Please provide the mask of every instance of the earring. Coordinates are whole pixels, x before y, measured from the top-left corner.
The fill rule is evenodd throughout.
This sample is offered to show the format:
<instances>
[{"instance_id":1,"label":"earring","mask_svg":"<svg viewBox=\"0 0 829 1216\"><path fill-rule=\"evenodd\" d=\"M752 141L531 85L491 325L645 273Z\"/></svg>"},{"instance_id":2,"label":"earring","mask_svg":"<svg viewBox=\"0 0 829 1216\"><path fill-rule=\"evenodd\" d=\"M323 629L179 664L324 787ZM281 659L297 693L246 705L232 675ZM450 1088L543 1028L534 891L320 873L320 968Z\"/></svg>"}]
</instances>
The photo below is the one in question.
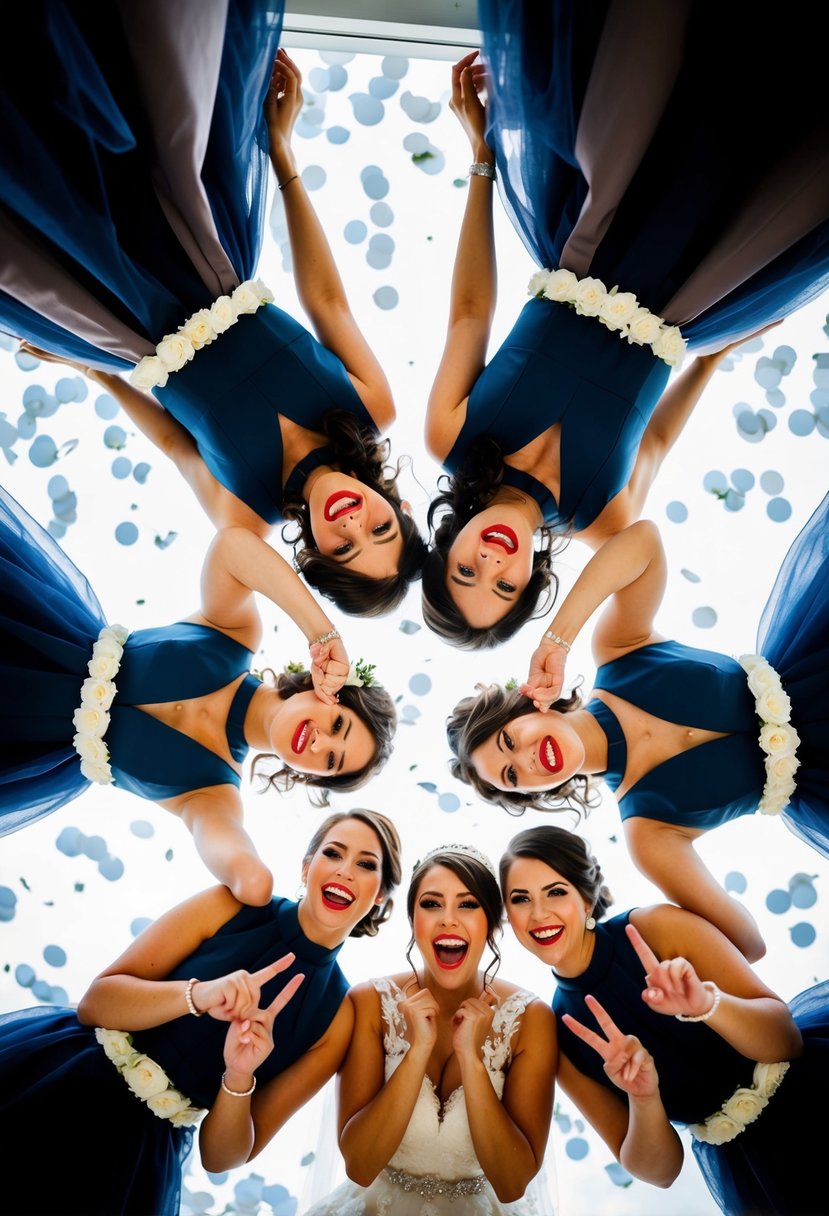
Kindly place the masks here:
<instances>
[{"instance_id":1,"label":"earring","mask_svg":"<svg viewBox=\"0 0 829 1216\"><path fill-rule=\"evenodd\" d=\"M591 914L586 918L585 925L585 930L591 931L595 930L596 925L596 921L595 917Z\"/></svg>"},{"instance_id":2,"label":"earring","mask_svg":"<svg viewBox=\"0 0 829 1216\"><path fill-rule=\"evenodd\" d=\"M303 881L299 886L296 892L294 897L296 902L300 902L304 897L306 893L307 888Z\"/></svg>"}]
</instances>

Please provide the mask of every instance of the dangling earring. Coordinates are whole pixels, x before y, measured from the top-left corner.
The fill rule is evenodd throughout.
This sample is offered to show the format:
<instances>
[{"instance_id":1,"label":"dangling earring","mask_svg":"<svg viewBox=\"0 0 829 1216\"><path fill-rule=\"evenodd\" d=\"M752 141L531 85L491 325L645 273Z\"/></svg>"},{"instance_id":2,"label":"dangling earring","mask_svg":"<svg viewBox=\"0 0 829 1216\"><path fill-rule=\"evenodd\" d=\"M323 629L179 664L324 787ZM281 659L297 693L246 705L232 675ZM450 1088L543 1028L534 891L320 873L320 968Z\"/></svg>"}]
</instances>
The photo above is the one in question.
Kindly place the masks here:
<instances>
[{"instance_id":1,"label":"dangling earring","mask_svg":"<svg viewBox=\"0 0 829 1216\"><path fill-rule=\"evenodd\" d=\"M299 886L296 892L294 897L296 902L300 902L304 897L307 890L306 885L303 881Z\"/></svg>"},{"instance_id":2,"label":"dangling earring","mask_svg":"<svg viewBox=\"0 0 829 1216\"><path fill-rule=\"evenodd\" d=\"M585 925L585 929L589 931L595 930L596 925L596 921L595 917L591 914L586 918Z\"/></svg>"}]
</instances>

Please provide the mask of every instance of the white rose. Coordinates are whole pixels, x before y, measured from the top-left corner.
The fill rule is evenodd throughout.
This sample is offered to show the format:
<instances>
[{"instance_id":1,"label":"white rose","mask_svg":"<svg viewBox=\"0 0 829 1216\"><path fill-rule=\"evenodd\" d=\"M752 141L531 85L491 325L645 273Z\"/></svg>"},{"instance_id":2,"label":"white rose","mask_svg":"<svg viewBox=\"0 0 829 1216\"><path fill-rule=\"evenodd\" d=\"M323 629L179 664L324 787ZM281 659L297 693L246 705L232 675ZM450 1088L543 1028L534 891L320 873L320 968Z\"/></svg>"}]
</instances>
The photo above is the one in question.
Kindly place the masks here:
<instances>
[{"instance_id":1,"label":"white rose","mask_svg":"<svg viewBox=\"0 0 829 1216\"><path fill-rule=\"evenodd\" d=\"M769 1100L750 1087L738 1087L723 1106L723 1113L737 1122L744 1124L749 1123L756 1119Z\"/></svg>"},{"instance_id":2,"label":"white rose","mask_svg":"<svg viewBox=\"0 0 829 1216\"><path fill-rule=\"evenodd\" d=\"M81 759L97 763L108 762L109 752L104 740L97 736L85 734L76 734L73 738L73 747Z\"/></svg>"},{"instance_id":3,"label":"white rose","mask_svg":"<svg viewBox=\"0 0 829 1216\"><path fill-rule=\"evenodd\" d=\"M189 1106L189 1100L176 1089L170 1087L165 1090L148 1098L146 1104L155 1115L162 1118L170 1118L187 1110Z\"/></svg>"},{"instance_id":4,"label":"white rose","mask_svg":"<svg viewBox=\"0 0 829 1216\"><path fill-rule=\"evenodd\" d=\"M726 1143L735 1138L743 1129L742 1125L722 1112L718 1113L708 1118L704 1124L692 1127L692 1132L698 1139L714 1145Z\"/></svg>"},{"instance_id":5,"label":"white rose","mask_svg":"<svg viewBox=\"0 0 829 1216\"><path fill-rule=\"evenodd\" d=\"M548 299L559 302L572 301L575 297L579 282L577 276L571 271L564 269L559 269L550 273L543 295Z\"/></svg>"},{"instance_id":6,"label":"white rose","mask_svg":"<svg viewBox=\"0 0 829 1216\"><path fill-rule=\"evenodd\" d=\"M81 706L107 711L111 707L116 691L116 686L111 679L91 676L84 680L81 686Z\"/></svg>"},{"instance_id":7,"label":"white rose","mask_svg":"<svg viewBox=\"0 0 829 1216\"><path fill-rule=\"evenodd\" d=\"M662 326L653 344L654 354L672 367L682 362L685 355L687 344L680 331L677 327L669 326Z\"/></svg>"},{"instance_id":8,"label":"white rose","mask_svg":"<svg viewBox=\"0 0 829 1216\"><path fill-rule=\"evenodd\" d=\"M619 292L608 295L601 307L599 317L606 326L613 331L621 330L626 327L630 319L638 309L638 302L635 295L629 292Z\"/></svg>"},{"instance_id":9,"label":"white rose","mask_svg":"<svg viewBox=\"0 0 829 1216\"><path fill-rule=\"evenodd\" d=\"M104 710L91 705L82 705L73 713L73 724L77 732L82 735L95 735L102 738L109 726L110 715Z\"/></svg>"},{"instance_id":10,"label":"white rose","mask_svg":"<svg viewBox=\"0 0 829 1216\"><path fill-rule=\"evenodd\" d=\"M765 660L761 660L748 674L747 684L749 688L755 697L760 697L766 690L782 687L777 673Z\"/></svg>"},{"instance_id":11,"label":"white rose","mask_svg":"<svg viewBox=\"0 0 829 1216\"><path fill-rule=\"evenodd\" d=\"M764 664L768 664L763 656L752 654L744 654L739 657L738 662L747 674L752 672L757 665Z\"/></svg>"},{"instance_id":12,"label":"white rose","mask_svg":"<svg viewBox=\"0 0 829 1216\"><path fill-rule=\"evenodd\" d=\"M256 294L262 304L272 303L274 299L274 295L269 288L261 279L257 278L251 282L252 289Z\"/></svg>"},{"instance_id":13,"label":"white rose","mask_svg":"<svg viewBox=\"0 0 829 1216\"><path fill-rule=\"evenodd\" d=\"M98 1027L95 1031L95 1035L98 1042L103 1048L106 1055L113 1063L120 1067L127 1064L136 1053L133 1048L131 1035L127 1032L119 1031L114 1031Z\"/></svg>"},{"instance_id":14,"label":"white rose","mask_svg":"<svg viewBox=\"0 0 829 1216\"><path fill-rule=\"evenodd\" d=\"M784 788L772 788L765 791L758 805L759 814L772 815L780 814L787 806L790 800L790 795L792 791Z\"/></svg>"},{"instance_id":15,"label":"white rose","mask_svg":"<svg viewBox=\"0 0 829 1216\"><path fill-rule=\"evenodd\" d=\"M217 335L223 333L235 323L238 317L238 311L230 296L224 295L215 300L211 307L210 312L211 323Z\"/></svg>"},{"instance_id":16,"label":"white rose","mask_svg":"<svg viewBox=\"0 0 829 1216\"><path fill-rule=\"evenodd\" d=\"M655 340L659 333L661 325L661 320L645 308L638 308L629 319L626 336L629 343L640 345L649 345Z\"/></svg>"},{"instance_id":17,"label":"white rose","mask_svg":"<svg viewBox=\"0 0 829 1216\"><path fill-rule=\"evenodd\" d=\"M132 384L141 390L148 391L155 387L164 387L168 380L168 372L161 360L157 355L143 357L130 374L129 379Z\"/></svg>"},{"instance_id":18,"label":"white rose","mask_svg":"<svg viewBox=\"0 0 829 1216\"><path fill-rule=\"evenodd\" d=\"M129 630L117 623L102 628L99 634L99 639L111 638L117 642L122 648L129 635Z\"/></svg>"},{"instance_id":19,"label":"white rose","mask_svg":"<svg viewBox=\"0 0 829 1216\"><path fill-rule=\"evenodd\" d=\"M575 293L575 310L579 315L594 316L598 315L607 295L607 289L602 281L588 276L578 282Z\"/></svg>"},{"instance_id":20,"label":"white rose","mask_svg":"<svg viewBox=\"0 0 829 1216\"><path fill-rule=\"evenodd\" d=\"M91 678L96 684L105 682L111 684L120 667L120 654L102 653L97 644L87 666Z\"/></svg>"},{"instance_id":21,"label":"white rose","mask_svg":"<svg viewBox=\"0 0 829 1216\"><path fill-rule=\"evenodd\" d=\"M791 703L789 697L783 689L769 688L757 699L756 708L758 716L765 722L778 725L788 722L791 710Z\"/></svg>"},{"instance_id":22,"label":"white rose","mask_svg":"<svg viewBox=\"0 0 829 1216\"><path fill-rule=\"evenodd\" d=\"M760 745L764 752L774 758L793 755L800 741L797 733L792 726L784 724L764 724L761 728L759 738Z\"/></svg>"},{"instance_id":23,"label":"white rose","mask_svg":"<svg viewBox=\"0 0 829 1216\"><path fill-rule=\"evenodd\" d=\"M139 1055L132 1065L125 1068L123 1075L128 1085L137 1096L145 1100L162 1093L168 1088L169 1081L163 1069L154 1061L146 1055Z\"/></svg>"},{"instance_id":24,"label":"white rose","mask_svg":"<svg viewBox=\"0 0 829 1216\"><path fill-rule=\"evenodd\" d=\"M191 316L181 328L180 333L187 337L195 350L199 350L214 340L217 335L212 323L210 309L202 309Z\"/></svg>"},{"instance_id":25,"label":"white rose","mask_svg":"<svg viewBox=\"0 0 829 1216\"><path fill-rule=\"evenodd\" d=\"M169 1121L175 1126L183 1127L192 1126L198 1122L203 1112L199 1109L194 1107L188 1106L183 1110L174 1114L169 1116Z\"/></svg>"},{"instance_id":26,"label":"white rose","mask_svg":"<svg viewBox=\"0 0 829 1216\"><path fill-rule=\"evenodd\" d=\"M102 630L93 646L93 655L103 655L115 657L119 662L123 653L123 645L111 630L106 631Z\"/></svg>"},{"instance_id":27,"label":"white rose","mask_svg":"<svg viewBox=\"0 0 829 1216\"><path fill-rule=\"evenodd\" d=\"M250 314L256 312L260 305L260 301L256 293L248 281L239 285L233 292L231 298L237 309L237 314Z\"/></svg>"},{"instance_id":28,"label":"white rose","mask_svg":"<svg viewBox=\"0 0 829 1216\"><path fill-rule=\"evenodd\" d=\"M794 787L794 775L800 766L800 762L795 755L789 755L773 758L769 757L766 762L766 771L768 776L777 783L790 783Z\"/></svg>"},{"instance_id":29,"label":"white rose","mask_svg":"<svg viewBox=\"0 0 829 1216\"><path fill-rule=\"evenodd\" d=\"M533 297L543 295L546 287L551 276L551 272L545 269L541 269L533 274L528 285L528 294Z\"/></svg>"},{"instance_id":30,"label":"white rose","mask_svg":"<svg viewBox=\"0 0 829 1216\"><path fill-rule=\"evenodd\" d=\"M179 332L174 334L166 335L157 346L157 354L163 365L170 372L175 372L183 368L185 364L193 358L195 353L194 347L188 338Z\"/></svg>"},{"instance_id":31,"label":"white rose","mask_svg":"<svg viewBox=\"0 0 829 1216\"><path fill-rule=\"evenodd\" d=\"M108 763L82 759L80 763L80 769L83 776L88 780L100 784L107 784L111 783L113 779L111 769Z\"/></svg>"},{"instance_id":32,"label":"white rose","mask_svg":"<svg viewBox=\"0 0 829 1216\"><path fill-rule=\"evenodd\" d=\"M768 1098L775 1093L790 1066L788 1062L776 1062L774 1063L756 1063L754 1071L754 1086L763 1097Z\"/></svg>"}]
</instances>

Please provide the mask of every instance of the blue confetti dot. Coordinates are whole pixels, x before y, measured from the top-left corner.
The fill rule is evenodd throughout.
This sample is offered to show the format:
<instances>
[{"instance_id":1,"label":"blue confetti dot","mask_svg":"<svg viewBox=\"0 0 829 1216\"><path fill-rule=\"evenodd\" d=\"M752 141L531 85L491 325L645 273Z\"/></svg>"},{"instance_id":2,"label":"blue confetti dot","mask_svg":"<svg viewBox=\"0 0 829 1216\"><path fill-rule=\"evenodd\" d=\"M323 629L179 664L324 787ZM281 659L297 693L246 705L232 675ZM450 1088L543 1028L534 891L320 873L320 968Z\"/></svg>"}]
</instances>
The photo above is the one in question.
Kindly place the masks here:
<instances>
[{"instance_id":1,"label":"blue confetti dot","mask_svg":"<svg viewBox=\"0 0 829 1216\"><path fill-rule=\"evenodd\" d=\"M15 907L17 900L17 896L11 888L4 886L0 886L0 907Z\"/></svg>"},{"instance_id":2,"label":"blue confetti dot","mask_svg":"<svg viewBox=\"0 0 829 1216\"><path fill-rule=\"evenodd\" d=\"M364 192L371 199L376 201L384 198L389 193L389 183L381 171L378 170L362 178Z\"/></svg>"},{"instance_id":3,"label":"blue confetti dot","mask_svg":"<svg viewBox=\"0 0 829 1216\"><path fill-rule=\"evenodd\" d=\"M31 991L36 998L45 1002L51 1001L51 987L47 981L41 979L35 981L31 987Z\"/></svg>"},{"instance_id":4,"label":"blue confetti dot","mask_svg":"<svg viewBox=\"0 0 829 1216\"><path fill-rule=\"evenodd\" d=\"M17 429L19 437L24 440L29 440L35 435L37 423L35 418L27 414L23 414L18 420L17 425Z\"/></svg>"},{"instance_id":5,"label":"blue confetti dot","mask_svg":"<svg viewBox=\"0 0 829 1216\"><path fill-rule=\"evenodd\" d=\"M61 475L57 475L50 478L47 487L48 494L52 500L60 499L68 492L69 488L66 478Z\"/></svg>"},{"instance_id":6,"label":"blue confetti dot","mask_svg":"<svg viewBox=\"0 0 829 1216\"><path fill-rule=\"evenodd\" d=\"M77 521L77 497L74 492L70 491L59 498L53 501L53 509L57 520L65 524L73 523Z\"/></svg>"},{"instance_id":7,"label":"blue confetti dot","mask_svg":"<svg viewBox=\"0 0 829 1216\"><path fill-rule=\"evenodd\" d=\"M414 155L418 155L428 150L430 146L430 142L425 134L421 132L414 132L405 137L402 144L404 149Z\"/></svg>"},{"instance_id":8,"label":"blue confetti dot","mask_svg":"<svg viewBox=\"0 0 829 1216\"><path fill-rule=\"evenodd\" d=\"M409 62L407 58L400 56L385 56L382 61L381 65L381 69L384 75L395 80L400 80L407 74L409 67Z\"/></svg>"},{"instance_id":9,"label":"blue confetti dot","mask_svg":"<svg viewBox=\"0 0 829 1216\"><path fill-rule=\"evenodd\" d=\"M772 431L777 425L777 416L768 410L764 409L760 409L757 414L758 419L761 421L764 434Z\"/></svg>"},{"instance_id":10,"label":"blue confetti dot","mask_svg":"<svg viewBox=\"0 0 829 1216\"><path fill-rule=\"evenodd\" d=\"M373 223L379 227L387 227L391 225L394 219L394 214L391 207L386 202L375 202L370 209L370 217Z\"/></svg>"},{"instance_id":11,"label":"blue confetti dot","mask_svg":"<svg viewBox=\"0 0 829 1216\"><path fill-rule=\"evenodd\" d=\"M125 446L127 438L126 433L122 427L114 425L107 428L104 433L104 445L112 449L119 449Z\"/></svg>"},{"instance_id":12,"label":"blue confetti dot","mask_svg":"<svg viewBox=\"0 0 829 1216\"><path fill-rule=\"evenodd\" d=\"M726 891L742 894L747 890L747 880L741 872L733 871L726 875L724 884Z\"/></svg>"},{"instance_id":13,"label":"blue confetti dot","mask_svg":"<svg viewBox=\"0 0 829 1216\"><path fill-rule=\"evenodd\" d=\"M130 825L130 829L133 835L139 838L144 839L152 838L155 832L155 828L149 821L141 820L135 820Z\"/></svg>"},{"instance_id":14,"label":"blue confetti dot","mask_svg":"<svg viewBox=\"0 0 829 1216\"><path fill-rule=\"evenodd\" d=\"M90 860L99 861L107 856L107 847L104 838L98 835L95 835L85 838L83 845L83 852Z\"/></svg>"},{"instance_id":15,"label":"blue confetti dot","mask_svg":"<svg viewBox=\"0 0 829 1216\"><path fill-rule=\"evenodd\" d=\"M799 437L804 437L809 435L814 429L816 420L813 414L804 409L799 409L792 412L789 418L789 428L792 433Z\"/></svg>"},{"instance_id":16,"label":"blue confetti dot","mask_svg":"<svg viewBox=\"0 0 829 1216\"><path fill-rule=\"evenodd\" d=\"M77 856L83 851L84 839L83 835L76 827L65 827L61 831L56 841L56 848L65 855L71 857Z\"/></svg>"},{"instance_id":17,"label":"blue confetti dot","mask_svg":"<svg viewBox=\"0 0 829 1216\"><path fill-rule=\"evenodd\" d=\"M34 467L45 468L57 461L57 448L53 439L45 434L35 438L29 449L29 458Z\"/></svg>"},{"instance_id":18,"label":"blue confetti dot","mask_svg":"<svg viewBox=\"0 0 829 1216\"><path fill-rule=\"evenodd\" d=\"M77 393L77 381L75 377L63 377L56 382L54 393L58 402L62 404L75 400Z\"/></svg>"},{"instance_id":19,"label":"blue confetti dot","mask_svg":"<svg viewBox=\"0 0 829 1216\"><path fill-rule=\"evenodd\" d=\"M62 986L52 986L50 993L50 1002L59 1006L65 1006L69 1004L68 992Z\"/></svg>"},{"instance_id":20,"label":"blue confetti dot","mask_svg":"<svg viewBox=\"0 0 829 1216\"><path fill-rule=\"evenodd\" d=\"M346 84L348 80L348 74L344 67L340 64L335 64L329 67L328 92L340 91Z\"/></svg>"},{"instance_id":21,"label":"blue confetti dot","mask_svg":"<svg viewBox=\"0 0 829 1216\"><path fill-rule=\"evenodd\" d=\"M418 782L418 787L424 789L428 793L434 793L437 791L437 787L434 782L426 781Z\"/></svg>"},{"instance_id":22,"label":"blue confetti dot","mask_svg":"<svg viewBox=\"0 0 829 1216\"><path fill-rule=\"evenodd\" d=\"M421 712L416 706L410 705L404 705L400 712L400 717L402 722L410 724L417 720L421 716Z\"/></svg>"},{"instance_id":23,"label":"blue confetti dot","mask_svg":"<svg viewBox=\"0 0 829 1216\"><path fill-rule=\"evenodd\" d=\"M781 363L784 365L783 370L784 374L790 373L796 361L797 356L795 351L791 346L785 345L781 345L774 350L772 358L777 363Z\"/></svg>"},{"instance_id":24,"label":"blue confetti dot","mask_svg":"<svg viewBox=\"0 0 829 1216\"><path fill-rule=\"evenodd\" d=\"M703 488L709 492L718 494L725 493L728 487L728 483L725 476L721 471L713 470L706 474L703 480Z\"/></svg>"},{"instance_id":25,"label":"blue confetti dot","mask_svg":"<svg viewBox=\"0 0 829 1216\"><path fill-rule=\"evenodd\" d=\"M743 494L733 489L728 489L723 500L725 508L730 511L736 512L742 509L745 504L745 500Z\"/></svg>"},{"instance_id":26,"label":"blue confetti dot","mask_svg":"<svg viewBox=\"0 0 829 1216\"><path fill-rule=\"evenodd\" d=\"M670 501L666 507L666 513L667 517L671 522L678 523L682 523L686 521L688 517L688 510L684 503L677 501Z\"/></svg>"},{"instance_id":27,"label":"blue confetti dot","mask_svg":"<svg viewBox=\"0 0 829 1216\"><path fill-rule=\"evenodd\" d=\"M409 683L409 689L416 695L426 695L431 690L432 682L429 676L424 673L417 673L410 678Z\"/></svg>"},{"instance_id":28,"label":"blue confetti dot","mask_svg":"<svg viewBox=\"0 0 829 1216\"><path fill-rule=\"evenodd\" d=\"M567 1156L572 1160L576 1161L584 1159L589 1154L589 1144L583 1137L573 1137L565 1142L565 1151Z\"/></svg>"},{"instance_id":29,"label":"blue confetti dot","mask_svg":"<svg viewBox=\"0 0 829 1216\"><path fill-rule=\"evenodd\" d=\"M791 898L789 892L780 888L771 890L766 898L766 906L769 911L774 914L781 915L787 912L791 905Z\"/></svg>"},{"instance_id":30,"label":"blue confetti dot","mask_svg":"<svg viewBox=\"0 0 829 1216\"><path fill-rule=\"evenodd\" d=\"M817 900L817 892L810 876L804 875L796 875L790 880L789 887L793 906L802 909L808 908L814 905Z\"/></svg>"},{"instance_id":31,"label":"blue confetti dot","mask_svg":"<svg viewBox=\"0 0 829 1216\"><path fill-rule=\"evenodd\" d=\"M608 1164L604 1167L608 1176L615 1185L621 1187L627 1187L631 1185L634 1180L632 1175L618 1162L615 1161Z\"/></svg>"},{"instance_id":32,"label":"blue confetti dot","mask_svg":"<svg viewBox=\"0 0 829 1216\"><path fill-rule=\"evenodd\" d=\"M701 582L701 577L697 574L686 568L682 568L680 571L681 575L688 581L692 583L697 584Z\"/></svg>"},{"instance_id":33,"label":"blue confetti dot","mask_svg":"<svg viewBox=\"0 0 829 1216\"><path fill-rule=\"evenodd\" d=\"M152 923L152 918L146 917L140 917L133 919L130 925L130 931L133 936L137 936Z\"/></svg>"},{"instance_id":34,"label":"blue confetti dot","mask_svg":"<svg viewBox=\"0 0 829 1216\"><path fill-rule=\"evenodd\" d=\"M391 255L386 252L373 248L369 248L366 253L366 262L372 269L379 270L385 270L391 265Z\"/></svg>"},{"instance_id":35,"label":"blue confetti dot","mask_svg":"<svg viewBox=\"0 0 829 1216\"><path fill-rule=\"evenodd\" d=\"M327 177L324 169L318 165L309 165L302 171L301 178L303 183L308 191L314 191L324 187Z\"/></svg>"},{"instance_id":36,"label":"blue confetti dot","mask_svg":"<svg viewBox=\"0 0 829 1216\"><path fill-rule=\"evenodd\" d=\"M15 979L20 986L26 988L30 988L35 981L36 975L32 967L27 964L19 964L15 970Z\"/></svg>"},{"instance_id":37,"label":"blue confetti dot","mask_svg":"<svg viewBox=\"0 0 829 1216\"><path fill-rule=\"evenodd\" d=\"M112 463L111 469L113 476L117 479L124 479L128 477L132 470L132 462L128 457L120 456L114 459Z\"/></svg>"},{"instance_id":38,"label":"blue confetti dot","mask_svg":"<svg viewBox=\"0 0 829 1216\"><path fill-rule=\"evenodd\" d=\"M376 125L382 121L385 111L381 101L367 93L356 93L349 96L356 121L365 126L371 126Z\"/></svg>"},{"instance_id":39,"label":"blue confetti dot","mask_svg":"<svg viewBox=\"0 0 829 1216\"><path fill-rule=\"evenodd\" d=\"M692 614L692 622L696 627L708 629L713 627L717 621L717 613L711 606L703 606L695 609Z\"/></svg>"},{"instance_id":40,"label":"blue confetti dot","mask_svg":"<svg viewBox=\"0 0 829 1216\"><path fill-rule=\"evenodd\" d=\"M104 420L110 420L116 416L119 410L118 404L113 397L107 394L103 394L96 399L94 407L97 416Z\"/></svg>"},{"instance_id":41,"label":"blue confetti dot","mask_svg":"<svg viewBox=\"0 0 829 1216\"><path fill-rule=\"evenodd\" d=\"M792 513L792 508L790 502L786 499L781 497L777 497L770 500L767 504L766 510L770 519L775 522L784 522L789 519Z\"/></svg>"},{"instance_id":42,"label":"blue confetti dot","mask_svg":"<svg viewBox=\"0 0 829 1216\"><path fill-rule=\"evenodd\" d=\"M459 809L461 804L458 796L453 793L442 793L438 798L438 805L441 810L447 813L454 813Z\"/></svg>"},{"instance_id":43,"label":"blue confetti dot","mask_svg":"<svg viewBox=\"0 0 829 1216\"><path fill-rule=\"evenodd\" d=\"M407 635L411 635L419 631L421 627L418 623L407 619L400 622L399 631Z\"/></svg>"},{"instance_id":44,"label":"blue confetti dot","mask_svg":"<svg viewBox=\"0 0 829 1216\"><path fill-rule=\"evenodd\" d=\"M341 145L346 143L350 137L350 132L345 128L341 126L333 126L327 130L326 135L329 142L334 145Z\"/></svg>"},{"instance_id":45,"label":"blue confetti dot","mask_svg":"<svg viewBox=\"0 0 829 1216\"><path fill-rule=\"evenodd\" d=\"M373 294L373 299L378 308L385 310L390 310L396 307L399 301L399 295L395 288L391 286L384 286L377 289Z\"/></svg>"},{"instance_id":46,"label":"blue confetti dot","mask_svg":"<svg viewBox=\"0 0 829 1216\"><path fill-rule=\"evenodd\" d=\"M731 479L734 487L741 493L745 493L751 490L755 483L755 477L749 470L742 468L733 470Z\"/></svg>"},{"instance_id":47,"label":"blue confetti dot","mask_svg":"<svg viewBox=\"0 0 829 1216\"><path fill-rule=\"evenodd\" d=\"M361 243L365 238L368 232L367 226L363 221L357 220L352 220L347 223L344 230L344 235L347 242L355 245Z\"/></svg>"},{"instance_id":48,"label":"blue confetti dot","mask_svg":"<svg viewBox=\"0 0 829 1216\"><path fill-rule=\"evenodd\" d=\"M146 462L140 462L135 465L133 472L134 479L140 484L145 484L148 475L152 467Z\"/></svg>"},{"instance_id":49,"label":"blue confetti dot","mask_svg":"<svg viewBox=\"0 0 829 1216\"><path fill-rule=\"evenodd\" d=\"M747 435L756 435L762 428L762 424L757 414L750 410L743 410L737 417L737 425L742 434Z\"/></svg>"},{"instance_id":50,"label":"blue confetti dot","mask_svg":"<svg viewBox=\"0 0 829 1216\"><path fill-rule=\"evenodd\" d=\"M40 360L24 352L18 351L15 354L15 361L19 369L23 371L30 371L36 369L40 364Z\"/></svg>"},{"instance_id":51,"label":"blue confetti dot","mask_svg":"<svg viewBox=\"0 0 829 1216\"><path fill-rule=\"evenodd\" d=\"M772 470L765 470L760 477L760 486L768 495L778 495L784 487L784 478L779 472Z\"/></svg>"},{"instance_id":52,"label":"blue confetti dot","mask_svg":"<svg viewBox=\"0 0 829 1216\"><path fill-rule=\"evenodd\" d=\"M108 856L99 861L98 868L100 875L109 881L116 881L122 877L125 868L123 863L120 859L110 856Z\"/></svg>"},{"instance_id":53,"label":"blue confetti dot","mask_svg":"<svg viewBox=\"0 0 829 1216\"><path fill-rule=\"evenodd\" d=\"M48 533L55 539L60 540L66 535L66 526L62 523L56 520L50 520L47 526Z\"/></svg>"},{"instance_id":54,"label":"blue confetti dot","mask_svg":"<svg viewBox=\"0 0 829 1216\"><path fill-rule=\"evenodd\" d=\"M790 932L790 936L793 944L801 948L806 948L814 942L816 938L816 931L813 925L807 922L800 922L791 927Z\"/></svg>"},{"instance_id":55,"label":"blue confetti dot","mask_svg":"<svg viewBox=\"0 0 829 1216\"><path fill-rule=\"evenodd\" d=\"M769 405L776 409L780 409L786 404L786 398L784 392L779 389L772 389L765 392L766 400Z\"/></svg>"},{"instance_id":56,"label":"blue confetti dot","mask_svg":"<svg viewBox=\"0 0 829 1216\"><path fill-rule=\"evenodd\" d=\"M387 99L394 95L399 86L397 81L391 79L386 77L374 77L369 81L368 90L372 97L382 101Z\"/></svg>"},{"instance_id":57,"label":"blue confetti dot","mask_svg":"<svg viewBox=\"0 0 829 1216\"><path fill-rule=\"evenodd\" d=\"M67 956L64 949L56 945L50 944L45 947L43 951L43 957L47 964L54 967L61 967L65 965L67 960Z\"/></svg>"},{"instance_id":58,"label":"blue confetti dot","mask_svg":"<svg viewBox=\"0 0 829 1216\"><path fill-rule=\"evenodd\" d=\"M782 369L776 365L774 361L766 357L759 358L755 368L754 377L755 381L762 387L767 390L772 390L776 389L780 381L782 373Z\"/></svg>"},{"instance_id":59,"label":"blue confetti dot","mask_svg":"<svg viewBox=\"0 0 829 1216\"><path fill-rule=\"evenodd\" d=\"M325 92L329 86L330 75L327 69L319 67L313 67L310 72L308 78L311 89L318 93Z\"/></svg>"},{"instance_id":60,"label":"blue confetti dot","mask_svg":"<svg viewBox=\"0 0 829 1216\"><path fill-rule=\"evenodd\" d=\"M115 532L115 538L119 544L126 546L132 545L137 541L139 533L136 525L130 521L125 521L116 526Z\"/></svg>"}]
</instances>

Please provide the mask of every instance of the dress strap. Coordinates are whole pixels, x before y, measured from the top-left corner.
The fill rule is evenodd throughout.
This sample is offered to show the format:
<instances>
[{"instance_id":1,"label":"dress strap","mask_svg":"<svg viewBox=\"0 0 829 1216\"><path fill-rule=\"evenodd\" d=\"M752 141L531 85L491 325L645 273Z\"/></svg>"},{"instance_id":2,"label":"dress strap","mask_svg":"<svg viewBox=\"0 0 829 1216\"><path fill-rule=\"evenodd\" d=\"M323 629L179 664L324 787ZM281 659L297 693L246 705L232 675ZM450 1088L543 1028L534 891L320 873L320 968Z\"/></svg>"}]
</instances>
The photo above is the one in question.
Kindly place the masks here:
<instances>
[{"instance_id":1,"label":"dress strap","mask_svg":"<svg viewBox=\"0 0 829 1216\"><path fill-rule=\"evenodd\" d=\"M247 710L254 694L262 685L261 680L249 672L244 678L237 689L230 707L226 722L226 735L230 753L237 762L243 761L248 752L249 747L244 735L244 722Z\"/></svg>"},{"instance_id":2,"label":"dress strap","mask_svg":"<svg viewBox=\"0 0 829 1216\"><path fill-rule=\"evenodd\" d=\"M607 739L607 769L601 776L611 790L615 791L621 783L627 766L627 749L624 734L617 717L604 702L594 697L585 707L598 723Z\"/></svg>"}]
</instances>

